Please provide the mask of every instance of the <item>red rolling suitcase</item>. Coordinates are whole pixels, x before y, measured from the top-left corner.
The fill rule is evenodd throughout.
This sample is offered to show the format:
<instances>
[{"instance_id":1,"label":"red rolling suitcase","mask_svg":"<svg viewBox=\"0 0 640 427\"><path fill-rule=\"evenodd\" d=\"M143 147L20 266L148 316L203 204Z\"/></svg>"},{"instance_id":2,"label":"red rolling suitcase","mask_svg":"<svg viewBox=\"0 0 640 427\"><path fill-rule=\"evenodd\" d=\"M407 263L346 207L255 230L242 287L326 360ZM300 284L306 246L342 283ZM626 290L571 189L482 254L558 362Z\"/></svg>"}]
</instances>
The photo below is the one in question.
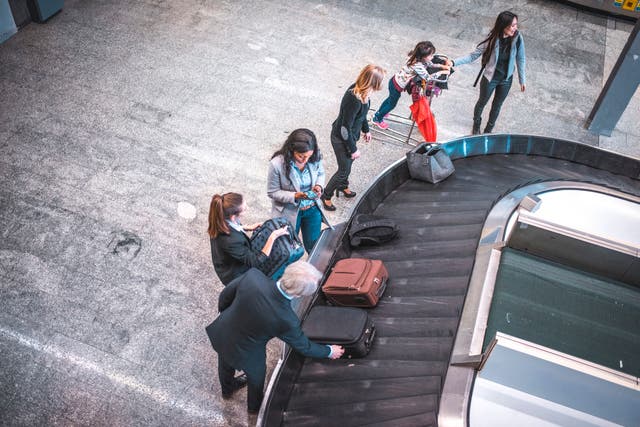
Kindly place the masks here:
<instances>
[{"instance_id":1,"label":"red rolling suitcase","mask_svg":"<svg viewBox=\"0 0 640 427\"><path fill-rule=\"evenodd\" d=\"M337 262L333 268L322 289L327 299L335 305L358 307L375 307L386 289L388 277L388 273L382 261L378 260L355 258L347 258Z\"/></svg>"}]
</instances>

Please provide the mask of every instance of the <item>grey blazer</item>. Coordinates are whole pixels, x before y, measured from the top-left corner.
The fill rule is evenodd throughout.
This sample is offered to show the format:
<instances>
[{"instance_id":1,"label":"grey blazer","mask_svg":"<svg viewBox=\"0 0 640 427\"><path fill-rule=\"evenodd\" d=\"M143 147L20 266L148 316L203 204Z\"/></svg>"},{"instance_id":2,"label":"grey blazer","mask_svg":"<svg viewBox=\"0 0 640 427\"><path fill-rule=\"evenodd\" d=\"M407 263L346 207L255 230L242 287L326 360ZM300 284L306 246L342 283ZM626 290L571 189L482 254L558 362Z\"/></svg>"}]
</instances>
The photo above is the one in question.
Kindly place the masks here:
<instances>
[{"instance_id":1,"label":"grey blazer","mask_svg":"<svg viewBox=\"0 0 640 427\"><path fill-rule=\"evenodd\" d=\"M299 206L294 197L296 192L300 191L300 184L297 173L292 169L288 179L285 175L284 162L284 157L280 155L270 160L267 184L267 193L272 202L272 207L271 218L285 216L295 228ZM325 173L322 161L314 163L308 163L309 170L311 175L312 187L318 185L324 188L325 182ZM316 204L322 215L324 222L328 224L321 207L319 198L315 200Z\"/></svg>"}]
</instances>

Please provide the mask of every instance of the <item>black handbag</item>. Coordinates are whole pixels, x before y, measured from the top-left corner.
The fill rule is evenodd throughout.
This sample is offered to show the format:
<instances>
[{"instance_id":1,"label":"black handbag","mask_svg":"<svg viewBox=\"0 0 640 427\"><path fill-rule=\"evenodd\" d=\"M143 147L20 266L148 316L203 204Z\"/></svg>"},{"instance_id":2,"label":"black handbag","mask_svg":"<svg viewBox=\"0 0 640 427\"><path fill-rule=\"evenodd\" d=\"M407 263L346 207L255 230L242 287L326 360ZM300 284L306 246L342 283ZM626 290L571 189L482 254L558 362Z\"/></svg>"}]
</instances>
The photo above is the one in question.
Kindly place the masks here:
<instances>
[{"instance_id":1,"label":"black handbag","mask_svg":"<svg viewBox=\"0 0 640 427\"><path fill-rule=\"evenodd\" d=\"M367 245L379 245L395 238L398 234L398 226L394 221L388 218L381 216L366 214L359 214L354 217L348 232L351 245L355 247Z\"/></svg>"},{"instance_id":2,"label":"black handbag","mask_svg":"<svg viewBox=\"0 0 640 427\"><path fill-rule=\"evenodd\" d=\"M412 150L406 153L408 167L411 178L433 183L437 183L445 179L453 173L455 169L451 160L444 150L439 146L432 146L426 143L422 143Z\"/></svg>"},{"instance_id":3,"label":"black handbag","mask_svg":"<svg viewBox=\"0 0 640 427\"><path fill-rule=\"evenodd\" d=\"M250 240L251 247L255 251L261 251L272 231L287 225L289 233L280 237L274 241L270 255L258 268L266 275L275 280L279 279L282 275L286 266L300 259L304 254L304 247L295 233L295 229L287 219L283 217L278 217L266 221L259 227L254 230Z\"/></svg>"}]
</instances>

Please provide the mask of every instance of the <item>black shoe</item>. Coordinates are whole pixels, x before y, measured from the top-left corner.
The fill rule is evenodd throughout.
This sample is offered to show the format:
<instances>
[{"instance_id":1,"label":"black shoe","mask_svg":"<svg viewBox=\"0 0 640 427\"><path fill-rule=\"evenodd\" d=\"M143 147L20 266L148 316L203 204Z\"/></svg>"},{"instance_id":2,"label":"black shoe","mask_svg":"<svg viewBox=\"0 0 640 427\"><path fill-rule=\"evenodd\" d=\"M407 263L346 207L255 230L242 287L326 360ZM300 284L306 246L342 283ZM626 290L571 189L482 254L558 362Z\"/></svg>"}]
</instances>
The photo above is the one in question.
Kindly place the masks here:
<instances>
[{"instance_id":1,"label":"black shoe","mask_svg":"<svg viewBox=\"0 0 640 427\"><path fill-rule=\"evenodd\" d=\"M480 129L481 123L479 122L474 122L472 129L472 135L476 135L480 134Z\"/></svg>"},{"instance_id":2,"label":"black shoe","mask_svg":"<svg viewBox=\"0 0 640 427\"><path fill-rule=\"evenodd\" d=\"M334 211L338 209L332 204L327 204L327 202L330 202L330 199L326 199L322 198L322 204L325 210L330 211Z\"/></svg>"},{"instance_id":3,"label":"black shoe","mask_svg":"<svg viewBox=\"0 0 640 427\"><path fill-rule=\"evenodd\" d=\"M240 389L246 386L247 384L247 379L246 374L242 374L234 378L234 383L231 391L227 393L223 392L222 395L223 399L227 400L228 399L232 398L233 394Z\"/></svg>"},{"instance_id":4,"label":"black shoe","mask_svg":"<svg viewBox=\"0 0 640 427\"><path fill-rule=\"evenodd\" d=\"M492 133L493 127L487 127L489 126L485 127L483 134L484 132L484 134L488 134Z\"/></svg>"},{"instance_id":5,"label":"black shoe","mask_svg":"<svg viewBox=\"0 0 640 427\"><path fill-rule=\"evenodd\" d=\"M351 198L356 197L357 193L353 191L346 189L342 189L344 190L337 190L336 193L336 197L340 197L339 196L341 192L343 194L345 198Z\"/></svg>"}]
</instances>

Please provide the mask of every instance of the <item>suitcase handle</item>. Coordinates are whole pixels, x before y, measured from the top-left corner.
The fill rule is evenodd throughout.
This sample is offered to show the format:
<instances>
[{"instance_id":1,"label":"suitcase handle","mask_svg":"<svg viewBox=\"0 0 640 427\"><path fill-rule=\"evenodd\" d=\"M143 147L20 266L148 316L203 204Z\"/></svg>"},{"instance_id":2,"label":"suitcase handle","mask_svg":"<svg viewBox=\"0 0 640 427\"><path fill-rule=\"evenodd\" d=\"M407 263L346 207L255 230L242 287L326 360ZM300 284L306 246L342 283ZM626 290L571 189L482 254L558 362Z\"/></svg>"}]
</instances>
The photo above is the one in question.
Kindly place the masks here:
<instances>
[{"instance_id":1,"label":"suitcase handle","mask_svg":"<svg viewBox=\"0 0 640 427\"><path fill-rule=\"evenodd\" d=\"M274 230L283 227L284 225L288 226L288 232L285 236L289 241L290 244L294 249L302 245L295 233L290 223L282 223L277 221L273 217L263 222L266 223L271 223Z\"/></svg>"},{"instance_id":2,"label":"suitcase handle","mask_svg":"<svg viewBox=\"0 0 640 427\"><path fill-rule=\"evenodd\" d=\"M384 293L386 289L388 281L388 278L384 278L383 281L382 285L381 285L376 294L377 298L380 299ZM374 280L376 280L375 278Z\"/></svg>"},{"instance_id":3,"label":"suitcase handle","mask_svg":"<svg viewBox=\"0 0 640 427\"><path fill-rule=\"evenodd\" d=\"M377 331L374 324L372 324L371 329L372 327L372 331L368 338L365 341L365 347L369 347L370 344L373 340L375 336Z\"/></svg>"}]
</instances>

